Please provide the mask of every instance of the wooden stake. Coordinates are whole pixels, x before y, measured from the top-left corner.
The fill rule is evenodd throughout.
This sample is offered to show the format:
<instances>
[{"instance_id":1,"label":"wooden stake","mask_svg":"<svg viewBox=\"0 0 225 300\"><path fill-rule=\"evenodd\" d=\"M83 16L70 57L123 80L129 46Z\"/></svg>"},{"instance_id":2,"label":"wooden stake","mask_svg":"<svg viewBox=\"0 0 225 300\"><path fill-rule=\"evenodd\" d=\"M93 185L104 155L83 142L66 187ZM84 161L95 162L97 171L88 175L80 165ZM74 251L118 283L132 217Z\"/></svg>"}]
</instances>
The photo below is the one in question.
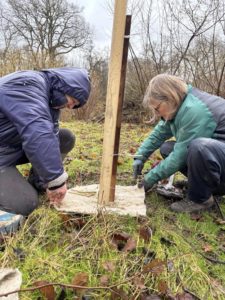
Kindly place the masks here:
<instances>
[{"instance_id":1,"label":"wooden stake","mask_svg":"<svg viewBox=\"0 0 225 300\"><path fill-rule=\"evenodd\" d=\"M129 39L123 35L129 35L131 18L130 16L126 18L126 8L127 0L115 0L115 4L111 52L109 66L107 91L105 119L104 129L103 152L100 181L100 186L98 200L99 204L106 204L114 201L115 194L116 174L118 156L117 156L119 148L119 139L121 123L121 115L125 82L126 66ZM125 23L126 25L126 33L125 30Z\"/></svg>"}]
</instances>

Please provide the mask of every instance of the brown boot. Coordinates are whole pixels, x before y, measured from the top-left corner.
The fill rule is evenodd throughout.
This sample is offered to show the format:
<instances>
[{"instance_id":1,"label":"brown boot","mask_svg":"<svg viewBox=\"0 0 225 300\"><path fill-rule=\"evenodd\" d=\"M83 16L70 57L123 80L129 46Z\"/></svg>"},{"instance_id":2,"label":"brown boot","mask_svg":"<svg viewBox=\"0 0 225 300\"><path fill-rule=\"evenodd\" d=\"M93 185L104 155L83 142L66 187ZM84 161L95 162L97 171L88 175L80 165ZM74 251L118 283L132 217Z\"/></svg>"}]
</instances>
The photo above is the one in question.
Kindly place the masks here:
<instances>
[{"instance_id":1,"label":"brown boot","mask_svg":"<svg viewBox=\"0 0 225 300\"><path fill-rule=\"evenodd\" d=\"M185 212L189 213L196 212L204 210L206 210L214 205L214 200L212 196L208 199L208 200L202 203L197 203L190 200L186 197L186 198L180 201L175 202L170 206L171 210L175 211L176 212Z\"/></svg>"}]
</instances>

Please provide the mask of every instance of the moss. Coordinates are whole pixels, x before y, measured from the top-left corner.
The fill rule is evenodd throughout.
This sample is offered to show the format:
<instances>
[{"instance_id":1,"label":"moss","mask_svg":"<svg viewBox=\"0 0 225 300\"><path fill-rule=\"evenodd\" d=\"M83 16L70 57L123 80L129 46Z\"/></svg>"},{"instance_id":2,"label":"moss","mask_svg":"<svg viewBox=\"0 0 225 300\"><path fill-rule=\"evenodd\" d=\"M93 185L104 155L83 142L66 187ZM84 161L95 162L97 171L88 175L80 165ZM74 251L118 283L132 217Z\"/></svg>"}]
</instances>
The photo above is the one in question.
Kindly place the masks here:
<instances>
[{"instance_id":1,"label":"moss","mask_svg":"<svg viewBox=\"0 0 225 300\"><path fill-rule=\"evenodd\" d=\"M202 299L224 299L225 273L225 265L210 262L204 256L213 257L218 260L225 261L224 244L225 246L225 225L216 223L218 216L217 212L213 211L205 213L199 218L185 214L175 214L168 209L171 202L153 193L146 198L148 217L144 219L113 215L82 216L84 223L80 228L75 221L81 216L70 216L71 221L65 221L59 213L49 207L45 198L41 207L31 214L22 228L16 235L6 240L5 250L0 253L0 266L17 267L23 274L23 288L30 286L36 281L45 280L49 282L72 283L74 276L79 273L86 273L89 279L88 286L100 286L103 274L108 276L108 285L115 284L130 296L137 296L142 292L132 278L136 276L143 279L149 293L160 294L160 282L165 281L170 290L174 295L182 291L182 286L190 290ZM69 185L98 183L99 179L102 150L102 140L103 128L99 124L76 122L62 123L63 127L70 128L77 136L75 149L71 152L65 162L65 167L70 177ZM141 142L148 134L150 128L124 124L121 129L120 152L117 174L117 182L123 184L133 184L132 165L133 155ZM130 252L120 251L113 246L111 239L114 232L127 232L136 242L136 248ZM164 269L157 274L150 272L143 272L143 267L155 259L164 262ZM102 289L94 289L85 293L91 295L92 299L110 299L111 291ZM152 229L152 239L145 243L139 234L139 229L144 224ZM34 292L21 293L20 299L37 299L40 295L38 291ZM72 290L67 290L67 299L75 299ZM109 262L114 266L110 271L104 265ZM21 167L21 172L29 170L29 165ZM151 159L146 165L146 170L152 165ZM221 204L222 209L225 214L225 204ZM60 288L56 288L57 294L61 293ZM155 159L161 158L156 154Z\"/></svg>"}]
</instances>

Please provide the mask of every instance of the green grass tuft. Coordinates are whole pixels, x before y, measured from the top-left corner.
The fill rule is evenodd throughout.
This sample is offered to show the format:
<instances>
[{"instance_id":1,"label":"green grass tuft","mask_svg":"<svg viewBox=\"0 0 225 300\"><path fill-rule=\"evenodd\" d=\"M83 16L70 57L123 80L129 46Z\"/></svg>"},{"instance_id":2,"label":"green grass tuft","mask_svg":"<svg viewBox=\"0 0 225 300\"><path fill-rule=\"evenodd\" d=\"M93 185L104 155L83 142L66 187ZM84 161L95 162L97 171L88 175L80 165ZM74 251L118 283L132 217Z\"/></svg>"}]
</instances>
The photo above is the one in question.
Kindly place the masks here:
<instances>
[{"instance_id":1,"label":"green grass tuft","mask_svg":"<svg viewBox=\"0 0 225 300\"><path fill-rule=\"evenodd\" d=\"M79 273L86 273L88 277L88 286L102 286L101 279L104 274L108 277L107 286L117 285L117 290L121 289L128 295L128 299L145 299L140 296L144 292L159 294L163 298L162 282L165 282L168 289L174 295L182 292L184 288L192 292L201 299L225 299L225 265L213 262L204 257L212 258L218 261L225 261L225 225L217 223L218 216L216 211L207 212L199 216L184 214L175 214L168 209L171 202L153 193L146 198L148 215L146 219L132 218L128 216L107 215L101 214L94 216L71 216L68 220L48 205L47 201L43 199L41 207L32 213L28 218L20 231L13 236L5 238L5 249L0 252L0 266L17 268L23 273L23 288L32 286L34 282L42 280L67 284L72 284L74 277ZM72 129L77 136L76 147L65 161L65 167L70 176L69 186L82 185L99 182L102 147L102 127L98 124L90 124L79 122L71 122L62 126ZM148 132L148 128L126 124L122 126L120 146L121 157L119 159L117 181L121 184L132 184L132 155ZM113 233L124 232L137 242L133 251L126 252L118 250L112 242ZM111 299L112 290L104 289L94 289L83 292L93 299ZM148 243L141 238L139 231L143 224L152 229L152 237ZM156 262L156 259L163 264L162 270L157 273L144 271L151 261ZM41 293L36 292L24 292L20 294L20 299L25 300L39 299ZM78 299L71 289L67 289L67 299ZM146 288L142 291L137 282L138 278ZM24 166L20 171L25 172L30 166ZM221 203L222 210L225 214L225 204ZM56 291L58 295L61 289L57 287ZM147 168L151 165L149 161Z\"/></svg>"}]
</instances>

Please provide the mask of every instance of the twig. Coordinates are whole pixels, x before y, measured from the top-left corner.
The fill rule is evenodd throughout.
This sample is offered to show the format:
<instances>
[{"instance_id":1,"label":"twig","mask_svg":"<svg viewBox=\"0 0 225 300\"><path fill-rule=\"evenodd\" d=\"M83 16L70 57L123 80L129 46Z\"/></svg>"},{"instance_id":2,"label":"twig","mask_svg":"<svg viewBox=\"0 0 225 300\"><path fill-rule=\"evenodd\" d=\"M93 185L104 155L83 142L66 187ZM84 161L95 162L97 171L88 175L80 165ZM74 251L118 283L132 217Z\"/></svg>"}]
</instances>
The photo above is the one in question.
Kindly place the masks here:
<instances>
[{"instance_id":1,"label":"twig","mask_svg":"<svg viewBox=\"0 0 225 300\"><path fill-rule=\"evenodd\" d=\"M58 286L64 288L83 289L89 290L98 289L104 289L112 291L113 288L129 282L133 280L134 278L139 277L145 273L143 270L139 272L130 277L123 281L117 283L110 286L97 286L91 287L74 285L59 283L47 283L37 287L33 287L22 289L18 289L4 294L0 294L0 298L3 297L5 297L11 294L25 292L34 291L45 287L52 286ZM187 253L189 254L183 254L181 257L189 255L191 255L191 253ZM176 258L171 259L172 261L176 259L177 259L178 256L174 257ZM198 298L193 294L197 299L201 300L202 299Z\"/></svg>"},{"instance_id":2,"label":"twig","mask_svg":"<svg viewBox=\"0 0 225 300\"><path fill-rule=\"evenodd\" d=\"M58 286L64 288L82 289L110 289L111 287L100 287L102 286L96 287L91 287L83 286L73 285L67 284L57 283L51 282L53 283L48 283L41 285L37 287L33 287L21 289L18 289L4 294L0 294L0 297L5 297L11 294L24 292L33 291L50 286ZM115 286L111 286L113 287Z\"/></svg>"},{"instance_id":3,"label":"twig","mask_svg":"<svg viewBox=\"0 0 225 300\"><path fill-rule=\"evenodd\" d=\"M217 197L214 197L215 204L216 208L219 213L220 216L222 220L225 220L225 218L221 209L219 203L217 199Z\"/></svg>"},{"instance_id":4,"label":"twig","mask_svg":"<svg viewBox=\"0 0 225 300\"><path fill-rule=\"evenodd\" d=\"M214 263L223 264L225 264L225 261L218 260L207 256L205 255L201 252L196 249L197 248L190 244L190 242L188 241L189 240L185 238L183 234L181 234L182 238L189 244L192 249L198 253L204 258ZM179 229L177 225L176 227Z\"/></svg>"},{"instance_id":5,"label":"twig","mask_svg":"<svg viewBox=\"0 0 225 300\"><path fill-rule=\"evenodd\" d=\"M50 286L58 286L64 288L83 289L87 290L98 289L104 289L111 290L115 287L119 286L132 280L136 277L141 275L142 273L143 272L138 272L138 273L127 279L123 281L110 286L96 286L92 287L73 285L60 283L56 283L52 282L53 283L48 283L41 285L37 287L33 287L22 289L18 289L4 294L0 294L0 298L3 297L5 297L11 294L17 293L34 291L36 290Z\"/></svg>"},{"instance_id":6,"label":"twig","mask_svg":"<svg viewBox=\"0 0 225 300\"><path fill-rule=\"evenodd\" d=\"M186 292L190 294L192 296L197 300L203 300L200 298L195 294L188 289L184 287L183 288L184 292Z\"/></svg>"},{"instance_id":7,"label":"twig","mask_svg":"<svg viewBox=\"0 0 225 300\"><path fill-rule=\"evenodd\" d=\"M210 261L214 263L223 264L225 264L225 261L218 260L211 257L209 257L200 252L198 252L201 256Z\"/></svg>"}]
</instances>

